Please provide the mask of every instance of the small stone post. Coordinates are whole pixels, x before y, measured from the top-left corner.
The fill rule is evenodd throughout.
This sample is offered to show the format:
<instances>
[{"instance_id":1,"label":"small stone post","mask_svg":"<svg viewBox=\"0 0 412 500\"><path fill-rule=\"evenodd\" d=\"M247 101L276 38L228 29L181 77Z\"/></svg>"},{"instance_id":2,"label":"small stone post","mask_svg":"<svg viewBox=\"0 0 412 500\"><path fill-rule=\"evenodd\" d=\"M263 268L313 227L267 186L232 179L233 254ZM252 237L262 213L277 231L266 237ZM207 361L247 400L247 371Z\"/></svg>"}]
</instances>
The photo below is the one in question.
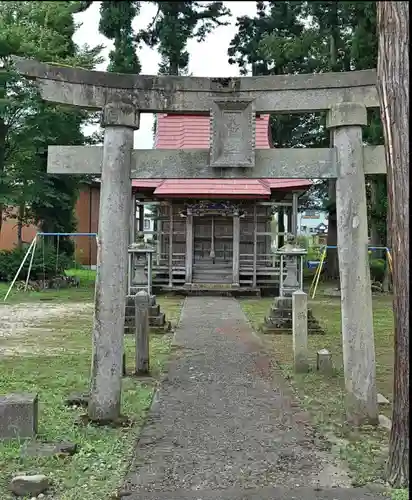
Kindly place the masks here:
<instances>
[{"instance_id":1,"label":"small stone post","mask_svg":"<svg viewBox=\"0 0 412 500\"><path fill-rule=\"evenodd\" d=\"M118 418L120 414L123 348L128 259L129 230L131 202L131 185L130 180L134 130L139 128L139 114L133 106L120 103L105 105L102 116L102 126L105 127L101 183L98 240L98 262L95 291L95 303L93 333L92 367L88 416L93 421L112 421Z\"/></svg>"},{"instance_id":2,"label":"small stone post","mask_svg":"<svg viewBox=\"0 0 412 500\"><path fill-rule=\"evenodd\" d=\"M144 291L140 291L136 294L135 303L135 332L136 342L136 368L135 375L147 375L149 372L149 295Z\"/></svg>"},{"instance_id":3,"label":"small stone post","mask_svg":"<svg viewBox=\"0 0 412 500\"><path fill-rule=\"evenodd\" d=\"M333 372L333 365L331 353L326 349L322 349L317 352L317 371L324 374L331 375Z\"/></svg>"},{"instance_id":4,"label":"small stone post","mask_svg":"<svg viewBox=\"0 0 412 500\"><path fill-rule=\"evenodd\" d=\"M297 290L292 295L292 327L293 343L294 365L294 369L296 373L303 373L307 372L309 367L308 360L308 325L307 302L307 294L300 290Z\"/></svg>"},{"instance_id":5,"label":"small stone post","mask_svg":"<svg viewBox=\"0 0 412 500\"><path fill-rule=\"evenodd\" d=\"M368 239L366 194L363 161L362 126L367 124L367 115L365 106L354 102L345 102L336 105L328 112L327 127L333 129L333 144L337 154L338 176L336 186L336 195L338 250L341 290L343 357L346 393L347 394L346 409L348 421L355 425L378 422L378 412L375 367L375 355L370 274L368 256Z\"/></svg>"}]
</instances>

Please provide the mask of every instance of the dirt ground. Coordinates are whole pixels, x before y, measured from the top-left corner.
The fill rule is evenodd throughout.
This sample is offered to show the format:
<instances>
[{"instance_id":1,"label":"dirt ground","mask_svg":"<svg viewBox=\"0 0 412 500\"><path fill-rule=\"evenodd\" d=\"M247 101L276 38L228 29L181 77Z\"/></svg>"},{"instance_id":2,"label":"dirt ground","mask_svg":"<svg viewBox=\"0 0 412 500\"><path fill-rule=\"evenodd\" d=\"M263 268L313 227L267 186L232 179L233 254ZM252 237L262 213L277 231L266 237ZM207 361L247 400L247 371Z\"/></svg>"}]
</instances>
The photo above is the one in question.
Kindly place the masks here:
<instances>
[{"instance_id":1,"label":"dirt ground","mask_svg":"<svg viewBox=\"0 0 412 500\"><path fill-rule=\"evenodd\" d=\"M59 304L33 303L25 303L14 305L0 305L0 356L6 356L25 352L23 345L16 349L16 342L12 342L13 346L11 346L9 341L14 341L18 338L22 340L35 332L38 336L39 327L44 332L54 330L51 328L47 328L47 324L57 320L65 320L75 317L91 317L93 310L93 304L87 303L63 303Z\"/></svg>"}]
</instances>

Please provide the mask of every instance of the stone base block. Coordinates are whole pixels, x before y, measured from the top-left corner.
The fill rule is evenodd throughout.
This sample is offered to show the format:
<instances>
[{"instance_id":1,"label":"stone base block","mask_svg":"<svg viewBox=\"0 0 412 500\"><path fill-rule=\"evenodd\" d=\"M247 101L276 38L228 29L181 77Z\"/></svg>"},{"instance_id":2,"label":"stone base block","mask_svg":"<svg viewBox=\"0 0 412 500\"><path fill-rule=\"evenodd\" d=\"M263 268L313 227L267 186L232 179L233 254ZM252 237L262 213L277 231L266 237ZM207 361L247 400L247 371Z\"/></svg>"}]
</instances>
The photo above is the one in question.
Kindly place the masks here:
<instances>
[{"instance_id":1,"label":"stone base block","mask_svg":"<svg viewBox=\"0 0 412 500\"><path fill-rule=\"evenodd\" d=\"M157 334L164 334L170 332L172 328L171 327L171 323L170 321L166 321L163 326L155 327L157 326L152 326L150 329L150 333Z\"/></svg>"},{"instance_id":2,"label":"stone base block","mask_svg":"<svg viewBox=\"0 0 412 500\"><path fill-rule=\"evenodd\" d=\"M270 310L269 316L265 318L261 329L263 333L272 334L292 334L292 297L276 297ZM314 317L312 311L308 308L308 334L324 334L325 332L320 326L318 322Z\"/></svg>"},{"instance_id":3,"label":"stone base block","mask_svg":"<svg viewBox=\"0 0 412 500\"><path fill-rule=\"evenodd\" d=\"M38 398L37 394L21 393L8 394L0 397L0 439L19 438L32 438L38 433Z\"/></svg>"},{"instance_id":4,"label":"stone base block","mask_svg":"<svg viewBox=\"0 0 412 500\"><path fill-rule=\"evenodd\" d=\"M157 304L155 305L149 306L149 317L155 317L161 314L160 307L161 306Z\"/></svg>"},{"instance_id":5,"label":"stone base block","mask_svg":"<svg viewBox=\"0 0 412 500\"><path fill-rule=\"evenodd\" d=\"M290 328L285 328L268 325L265 324L260 327L263 334L273 334L284 335L282 334L292 335L292 329ZM325 333L321 328L317 329L309 329L308 327L308 335L324 335Z\"/></svg>"},{"instance_id":6,"label":"stone base block","mask_svg":"<svg viewBox=\"0 0 412 500\"><path fill-rule=\"evenodd\" d=\"M152 295L149 299L149 324L151 333L165 333L171 330L171 326L170 322L166 321L165 314L161 312L160 307L156 302L156 296ZM124 330L125 334L135 334L135 297L132 295L126 297L126 305L125 328Z\"/></svg>"},{"instance_id":7,"label":"stone base block","mask_svg":"<svg viewBox=\"0 0 412 500\"><path fill-rule=\"evenodd\" d=\"M164 325L165 323L165 315L164 313L160 313L159 315L154 317L150 317L149 320L150 326L160 327Z\"/></svg>"}]
</instances>

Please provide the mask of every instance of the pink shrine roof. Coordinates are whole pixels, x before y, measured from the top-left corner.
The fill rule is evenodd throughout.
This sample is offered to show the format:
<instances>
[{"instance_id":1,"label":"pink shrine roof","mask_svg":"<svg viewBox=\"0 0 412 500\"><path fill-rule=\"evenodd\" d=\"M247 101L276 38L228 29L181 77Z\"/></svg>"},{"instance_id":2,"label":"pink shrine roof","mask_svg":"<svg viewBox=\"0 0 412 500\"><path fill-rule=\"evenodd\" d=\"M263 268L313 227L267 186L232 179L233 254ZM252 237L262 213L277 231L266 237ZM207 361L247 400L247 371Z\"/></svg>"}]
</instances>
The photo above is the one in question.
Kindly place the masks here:
<instances>
[{"instance_id":1,"label":"pink shrine roof","mask_svg":"<svg viewBox=\"0 0 412 500\"><path fill-rule=\"evenodd\" d=\"M305 179L140 179L132 181L132 187L139 189L151 189L155 196L168 197L183 197L187 196L206 197L226 197L269 198L272 190L281 189L306 189L313 183ZM177 115L159 114L157 118L157 126L155 142L155 149L208 149L210 145L210 120L209 116ZM269 115L256 116L256 149L269 149Z\"/></svg>"}]
</instances>

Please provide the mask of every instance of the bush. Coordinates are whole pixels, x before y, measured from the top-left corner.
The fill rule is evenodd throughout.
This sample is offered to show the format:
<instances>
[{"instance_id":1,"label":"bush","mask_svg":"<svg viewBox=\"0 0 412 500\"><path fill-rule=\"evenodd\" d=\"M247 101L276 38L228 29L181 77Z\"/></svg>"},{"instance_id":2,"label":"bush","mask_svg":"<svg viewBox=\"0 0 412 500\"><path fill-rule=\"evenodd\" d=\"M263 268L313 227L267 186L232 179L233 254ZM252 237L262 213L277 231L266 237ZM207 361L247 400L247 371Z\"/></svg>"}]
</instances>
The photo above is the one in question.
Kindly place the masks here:
<instances>
[{"instance_id":1,"label":"bush","mask_svg":"<svg viewBox=\"0 0 412 500\"><path fill-rule=\"evenodd\" d=\"M55 248L51 246L45 246L43 252L43 248L36 248L36 250L31 269L30 278L34 280L50 279L58 275L64 274L64 270L70 268L72 261L66 254L60 252L58 256ZM14 277L22 262L27 251L27 247L25 248L0 251L0 281L10 282ZM28 256L20 273L18 279L22 280L26 279L29 267L31 256Z\"/></svg>"},{"instance_id":2,"label":"bush","mask_svg":"<svg viewBox=\"0 0 412 500\"><path fill-rule=\"evenodd\" d=\"M310 261L320 261L322 253L321 249L322 248L317 245L316 246L312 246L308 249L307 260Z\"/></svg>"},{"instance_id":3,"label":"bush","mask_svg":"<svg viewBox=\"0 0 412 500\"><path fill-rule=\"evenodd\" d=\"M385 270L385 266L386 264L384 259L371 259L370 262L370 270L371 280L374 282L380 282L382 283L384 279Z\"/></svg>"},{"instance_id":4,"label":"bush","mask_svg":"<svg viewBox=\"0 0 412 500\"><path fill-rule=\"evenodd\" d=\"M310 244L309 239L307 236L303 235L298 235L296 239L297 244L302 248L303 248L307 251L308 251Z\"/></svg>"}]
</instances>

